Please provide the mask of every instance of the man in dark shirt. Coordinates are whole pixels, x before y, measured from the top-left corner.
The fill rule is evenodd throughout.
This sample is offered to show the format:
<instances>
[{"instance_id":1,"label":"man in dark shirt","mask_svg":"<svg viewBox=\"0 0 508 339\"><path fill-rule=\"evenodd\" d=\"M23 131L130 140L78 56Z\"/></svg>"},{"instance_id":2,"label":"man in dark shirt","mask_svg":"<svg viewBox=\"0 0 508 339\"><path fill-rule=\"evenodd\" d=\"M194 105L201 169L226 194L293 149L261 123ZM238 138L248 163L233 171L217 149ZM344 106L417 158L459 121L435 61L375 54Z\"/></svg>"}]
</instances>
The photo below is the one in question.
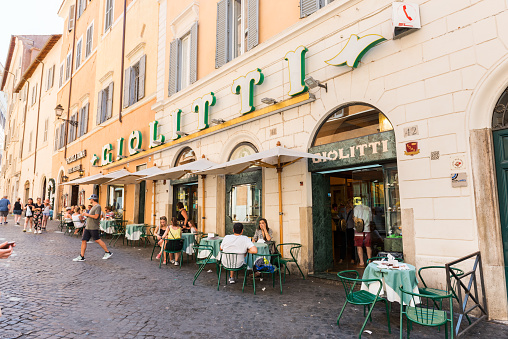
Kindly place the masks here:
<instances>
[{"instance_id":1,"label":"man in dark shirt","mask_svg":"<svg viewBox=\"0 0 508 339\"><path fill-rule=\"evenodd\" d=\"M81 247L81 252L79 256L72 261L85 261L85 257L84 257L87 246L87 242L92 238L97 243L104 249L105 253L102 259L109 259L113 254L107 249L106 245L100 238L100 227L101 207L98 203L98 199L97 195L93 194L89 198L92 202L92 207L89 213L82 214L87 217L85 230L83 232Z\"/></svg>"}]
</instances>

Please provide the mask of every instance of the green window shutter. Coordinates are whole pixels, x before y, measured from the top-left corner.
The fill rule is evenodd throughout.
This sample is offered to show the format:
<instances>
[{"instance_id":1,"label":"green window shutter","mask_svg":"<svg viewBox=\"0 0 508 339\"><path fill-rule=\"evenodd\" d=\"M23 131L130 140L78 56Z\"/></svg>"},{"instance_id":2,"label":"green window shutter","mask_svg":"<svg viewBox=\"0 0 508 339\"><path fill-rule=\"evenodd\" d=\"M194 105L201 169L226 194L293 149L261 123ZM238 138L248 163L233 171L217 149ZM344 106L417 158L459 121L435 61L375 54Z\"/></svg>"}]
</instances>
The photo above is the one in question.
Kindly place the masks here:
<instances>
[{"instance_id":1,"label":"green window shutter","mask_svg":"<svg viewBox=\"0 0 508 339\"><path fill-rule=\"evenodd\" d=\"M147 54L143 55L139 62L139 76L138 91L137 96L138 100L141 100L145 95L145 87L146 67L146 55Z\"/></svg>"},{"instance_id":2,"label":"green window shutter","mask_svg":"<svg viewBox=\"0 0 508 339\"><path fill-rule=\"evenodd\" d=\"M123 103L123 108L125 108L129 106L129 100L130 86L130 82L131 68L127 68L126 70L125 68L124 84Z\"/></svg>"},{"instance_id":3,"label":"green window shutter","mask_svg":"<svg viewBox=\"0 0 508 339\"><path fill-rule=\"evenodd\" d=\"M319 0L300 0L300 18L303 18L315 12L320 8L321 8L321 1Z\"/></svg>"},{"instance_id":4,"label":"green window shutter","mask_svg":"<svg viewBox=\"0 0 508 339\"><path fill-rule=\"evenodd\" d=\"M217 3L217 19L216 42L216 68L219 68L228 62L228 46L229 24L228 15L229 7L230 0L222 0Z\"/></svg>"},{"instance_id":5,"label":"green window shutter","mask_svg":"<svg viewBox=\"0 0 508 339\"><path fill-rule=\"evenodd\" d=\"M169 80L168 97L176 93L178 89L177 87L178 81L178 64L180 44L180 39L174 39L170 44L170 49L169 72Z\"/></svg>"},{"instance_id":6,"label":"green window shutter","mask_svg":"<svg viewBox=\"0 0 508 339\"><path fill-rule=\"evenodd\" d=\"M105 120L106 120L112 117L113 98L113 90L114 84L112 81L109 85L107 101L107 112L105 115Z\"/></svg>"},{"instance_id":7,"label":"green window shutter","mask_svg":"<svg viewBox=\"0 0 508 339\"><path fill-rule=\"evenodd\" d=\"M250 50L259 44L259 0L248 0L248 6L247 10L248 22L247 21L248 27L247 46L247 50Z\"/></svg>"},{"instance_id":8,"label":"green window shutter","mask_svg":"<svg viewBox=\"0 0 508 339\"><path fill-rule=\"evenodd\" d=\"M98 125L102 122L101 120L102 110L102 106L103 90L102 90L98 92L97 101L97 111L96 124Z\"/></svg>"},{"instance_id":9,"label":"green window shutter","mask_svg":"<svg viewBox=\"0 0 508 339\"><path fill-rule=\"evenodd\" d=\"M197 81L197 60L198 38L198 22L195 22L191 29L190 44L191 44L190 49L190 82L191 84Z\"/></svg>"}]
</instances>

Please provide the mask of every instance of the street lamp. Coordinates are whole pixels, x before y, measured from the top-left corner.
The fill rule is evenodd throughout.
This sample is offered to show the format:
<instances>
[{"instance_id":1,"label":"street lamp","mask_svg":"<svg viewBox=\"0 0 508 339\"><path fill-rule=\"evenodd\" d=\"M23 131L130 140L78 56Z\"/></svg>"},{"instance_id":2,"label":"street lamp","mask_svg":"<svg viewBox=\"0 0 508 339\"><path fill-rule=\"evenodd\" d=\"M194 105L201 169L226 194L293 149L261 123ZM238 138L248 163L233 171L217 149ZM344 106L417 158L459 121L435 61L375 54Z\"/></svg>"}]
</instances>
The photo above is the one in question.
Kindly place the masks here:
<instances>
[{"instance_id":1,"label":"street lamp","mask_svg":"<svg viewBox=\"0 0 508 339\"><path fill-rule=\"evenodd\" d=\"M79 176L82 177L84 176L84 170L82 167L79 171Z\"/></svg>"},{"instance_id":2,"label":"street lamp","mask_svg":"<svg viewBox=\"0 0 508 339\"><path fill-rule=\"evenodd\" d=\"M75 127L79 126L78 125L78 122L76 121L65 119L60 117L63 115L64 109L61 104L58 104L55 108L55 114L57 118L57 119L62 120L67 122L71 125Z\"/></svg>"}]
</instances>

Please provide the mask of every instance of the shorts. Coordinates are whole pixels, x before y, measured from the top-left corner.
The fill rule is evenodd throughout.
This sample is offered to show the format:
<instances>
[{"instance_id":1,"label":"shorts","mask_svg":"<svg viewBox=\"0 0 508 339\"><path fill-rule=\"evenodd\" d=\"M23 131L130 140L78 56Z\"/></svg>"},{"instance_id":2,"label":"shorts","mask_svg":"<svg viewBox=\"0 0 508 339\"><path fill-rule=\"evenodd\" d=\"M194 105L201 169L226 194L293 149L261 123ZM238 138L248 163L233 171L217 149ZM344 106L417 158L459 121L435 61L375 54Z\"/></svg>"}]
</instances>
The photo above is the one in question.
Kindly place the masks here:
<instances>
[{"instance_id":1,"label":"shorts","mask_svg":"<svg viewBox=\"0 0 508 339\"><path fill-rule=\"evenodd\" d=\"M16 215L21 215L22 214L22 210L13 210L13 214Z\"/></svg>"},{"instance_id":2,"label":"shorts","mask_svg":"<svg viewBox=\"0 0 508 339\"><path fill-rule=\"evenodd\" d=\"M50 216L50 212L43 212L44 217L45 216L49 216L48 217Z\"/></svg>"},{"instance_id":3,"label":"shorts","mask_svg":"<svg viewBox=\"0 0 508 339\"><path fill-rule=\"evenodd\" d=\"M0 211L0 217L7 217L9 212L7 211Z\"/></svg>"},{"instance_id":4,"label":"shorts","mask_svg":"<svg viewBox=\"0 0 508 339\"><path fill-rule=\"evenodd\" d=\"M83 232L82 240L84 241L88 241L92 238L95 241L100 240L100 234L99 230L93 230L85 229Z\"/></svg>"},{"instance_id":5,"label":"shorts","mask_svg":"<svg viewBox=\"0 0 508 339\"><path fill-rule=\"evenodd\" d=\"M369 232L363 232L359 233L355 232L354 237L354 246L357 247L363 247L363 246L367 247L371 247L371 233Z\"/></svg>"}]
</instances>

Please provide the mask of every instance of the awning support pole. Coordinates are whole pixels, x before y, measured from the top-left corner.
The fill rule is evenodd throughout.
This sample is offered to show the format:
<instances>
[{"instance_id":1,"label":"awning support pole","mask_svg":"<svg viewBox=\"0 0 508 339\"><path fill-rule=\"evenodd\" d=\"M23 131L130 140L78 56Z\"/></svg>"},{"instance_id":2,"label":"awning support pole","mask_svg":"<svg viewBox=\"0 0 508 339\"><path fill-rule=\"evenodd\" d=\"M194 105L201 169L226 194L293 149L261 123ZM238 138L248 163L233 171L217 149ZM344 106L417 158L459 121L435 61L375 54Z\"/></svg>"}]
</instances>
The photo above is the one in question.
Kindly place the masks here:
<instances>
[{"instance_id":1,"label":"awning support pole","mask_svg":"<svg viewBox=\"0 0 508 339\"><path fill-rule=\"evenodd\" d=\"M206 175L202 175L201 177L202 179L202 199L201 218L201 222L202 226L201 226L203 234L205 231L205 219L206 221L205 212L205 183Z\"/></svg>"}]
</instances>

